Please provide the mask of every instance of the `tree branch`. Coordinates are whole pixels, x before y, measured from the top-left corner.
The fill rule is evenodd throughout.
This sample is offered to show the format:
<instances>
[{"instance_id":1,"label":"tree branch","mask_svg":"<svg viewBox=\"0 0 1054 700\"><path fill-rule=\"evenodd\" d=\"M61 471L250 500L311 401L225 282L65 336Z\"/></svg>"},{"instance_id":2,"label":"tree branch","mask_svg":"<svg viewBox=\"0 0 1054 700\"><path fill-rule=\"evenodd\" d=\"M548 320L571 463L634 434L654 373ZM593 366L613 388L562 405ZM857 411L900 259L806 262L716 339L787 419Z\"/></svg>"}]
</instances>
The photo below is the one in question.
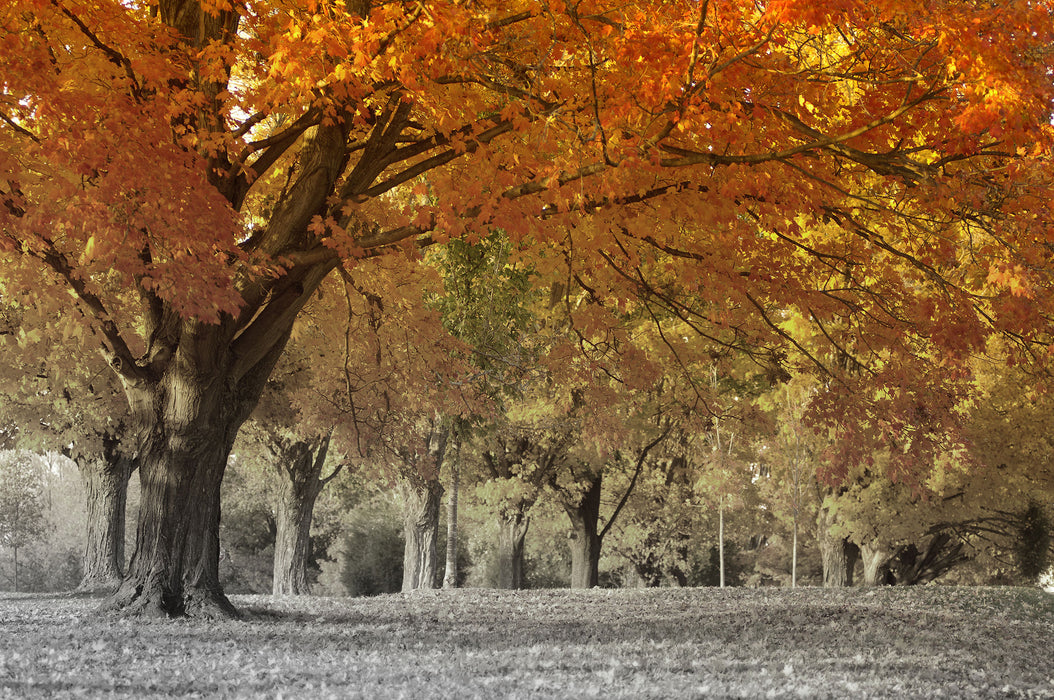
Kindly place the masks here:
<instances>
[{"instance_id":1,"label":"tree branch","mask_svg":"<svg viewBox=\"0 0 1054 700\"><path fill-rule=\"evenodd\" d=\"M602 541L615 522L628 500L642 471L643 465L648 453L668 436L672 428L672 424L668 422L662 433L646 445L642 450L638 457L634 472L630 482L620 501L598 536Z\"/></svg>"},{"instance_id":2,"label":"tree branch","mask_svg":"<svg viewBox=\"0 0 1054 700\"><path fill-rule=\"evenodd\" d=\"M104 357L116 373L129 382L138 383L148 378L143 370L137 363L130 349L109 312L100 298L88 289L85 280L76 274L64 255L57 251L53 243L42 237L49 249L31 253L65 280L81 302L91 313L106 341L103 346Z\"/></svg>"}]
</instances>

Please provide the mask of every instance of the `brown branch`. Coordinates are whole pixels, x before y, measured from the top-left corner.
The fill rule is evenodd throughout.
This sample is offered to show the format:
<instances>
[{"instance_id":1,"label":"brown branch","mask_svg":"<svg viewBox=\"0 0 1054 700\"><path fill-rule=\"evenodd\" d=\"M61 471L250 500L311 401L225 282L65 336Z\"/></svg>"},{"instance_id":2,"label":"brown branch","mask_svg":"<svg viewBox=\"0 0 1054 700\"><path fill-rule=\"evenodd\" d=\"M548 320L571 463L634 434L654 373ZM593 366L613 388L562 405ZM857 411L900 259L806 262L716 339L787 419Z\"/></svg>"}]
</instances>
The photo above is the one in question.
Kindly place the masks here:
<instances>
[{"instance_id":1,"label":"brown branch","mask_svg":"<svg viewBox=\"0 0 1054 700\"><path fill-rule=\"evenodd\" d=\"M373 186L361 193L365 197L375 197L388 191L427 172L466 155L476 152L480 146L488 143L499 136L513 130L513 124L509 121L499 121L492 127L483 132L470 141L466 142L463 149L452 148L448 150L430 157L405 169L392 177Z\"/></svg>"},{"instance_id":2,"label":"brown branch","mask_svg":"<svg viewBox=\"0 0 1054 700\"><path fill-rule=\"evenodd\" d=\"M39 259L66 281L82 304L88 309L106 341L103 345L103 353L113 370L126 380L137 383L148 378L144 370L140 367L112 317L100 298L88 289L85 280L76 273L64 255L57 250L52 242L41 238L48 245L48 250L29 253Z\"/></svg>"},{"instance_id":3,"label":"brown branch","mask_svg":"<svg viewBox=\"0 0 1054 700\"><path fill-rule=\"evenodd\" d=\"M602 541L613 525L626 504L633 490L642 470L645 459L650 451L667 437L671 431L672 425L668 422L662 433L646 445L639 454L633 475L621 499L610 517L604 527L597 536Z\"/></svg>"},{"instance_id":4,"label":"brown branch","mask_svg":"<svg viewBox=\"0 0 1054 700\"><path fill-rule=\"evenodd\" d=\"M410 102L403 100L401 95L395 93L390 98L372 131L363 148L363 152L355 166L348 175L339 193L339 198L345 201L362 197L374 196L367 187L388 167L387 154L394 150L402 132L408 125L412 106ZM342 227L347 224L348 218L344 217L341 222Z\"/></svg>"},{"instance_id":5,"label":"brown branch","mask_svg":"<svg viewBox=\"0 0 1054 700\"><path fill-rule=\"evenodd\" d=\"M247 191L251 183L248 171L252 172L254 181L260 177L292 147L307 129L320 123L322 119L322 111L316 108L312 108L299 117L294 123L279 133L258 141L247 144L232 164L227 176L229 180L240 179L244 190ZM265 149L253 162L245 166L247 160L251 154L262 149Z\"/></svg>"},{"instance_id":6,"label":"brown branch","mask_svg":"<svg viewBox=\"0 0 1054 700\"><path fill-rule=\"evenodd\" d=\"M760 314L762 319L775 333L789 342L800 352L806 357L822 372L826 375L834 378L844 386L848 387L844 380L833 372L795 339L771 320L768 314L761 305L749 292L743 291L744 297L757 309Z\"/></svg>"},{"instance_id":7,"label":"brown branch","mask_svg":"<svg viewBox=\"0 0 1054 700\"><path fill-rule=\"evenodd\" d=\"M121 53L101 40L82 20L71 11L66 8L57 0L51 0L51 4L75 24L82 33L101 51L107 56L108 60L124 70L126 76L130 81L132 86L131 93L137 102L141 101L142 89L138 79L135 74L130 60Z\"/></svg>"},{"instance_id":8,"label":"brown branch","mask_svg":"<svg viewBox=\"0 0 1054 700\"><path fill-rule=\"evenodd\" d=\"M251 116L236 129L232 134L233 137L237 139L245 135L256 125L266 119L268 115L267 113L260 112Z\"/></svg>"},{"instance_id":9,"label":"brown branch","mask_svg":"<svg viewBox=\"0 0 1054 700\"><path fill-rule=\"evenodd\" d=\"M424 9L422 4L418 3L413 12L408 16L407 21L403 26L396 27L390 32L379 42L377 51L374 58L378 58L385 53L397 37L411 27L420 17Z\"/></svg>"},{"instance_id":10,"label":"brown branch","mask_svg":"<svg viewBox=\"0 0 1054 700\"><path fill-rule=\"evenodd\" d=\"M239 322L239 328L230 342L231 353L236 359L231 370L232 377L239 379L269 353L291 328L301 309L326 276L340 263L334 254L330 259L312 265L293 268L271 290L269 296L260 301L254 313L243 311L243 318L249 313L249 317Z\"/></svg>"},{"instance_id":11,"label":"brown branch","mask_svg":"<svg viewBox=\"0 0 1054 700\"><path fill-rule=\"evenodd\" d=\"M31 132L18 124L5 114L0 113L0 118L19 133L37 143L40 144L41 140Z\"/></svg>"},{"instance_id":12,"label":"brown branch","mask_svg":"<svg viewBox=\"0 0 1054 700\"><path fill-rule=\"evenodd\" d=\"M501 28L530 19L535 16L534 13L528 10L497 20L493 20L484 25L484 28L489 30Z\"/></svg>"}]
</instances>

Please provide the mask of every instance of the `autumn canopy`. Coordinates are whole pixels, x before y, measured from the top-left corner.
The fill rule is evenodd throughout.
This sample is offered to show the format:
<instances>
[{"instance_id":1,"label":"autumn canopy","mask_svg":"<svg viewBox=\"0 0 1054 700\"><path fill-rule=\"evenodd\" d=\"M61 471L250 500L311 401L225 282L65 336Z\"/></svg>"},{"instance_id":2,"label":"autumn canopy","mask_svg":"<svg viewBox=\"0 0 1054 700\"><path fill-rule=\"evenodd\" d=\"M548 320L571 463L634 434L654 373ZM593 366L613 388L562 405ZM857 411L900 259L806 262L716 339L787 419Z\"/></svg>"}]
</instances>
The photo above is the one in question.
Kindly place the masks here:
<instances>
[{"instance_id":1,"label":"autumn canopy","mask_svg":"<svg viewBox=\"0 0 1054 700\"><path fill-rule=\"evenodd\" d=\"M1051 165L1054 46L1054 7L1047 1L826 0L602 2L372 2L368 0L15 0L0 7L0 251L4 262L0 298L37 294L53 312L42 334L77 339L85 354L101 351L127 397L144 490L135 556L115 605L180 613L228 607L217 579L219 488L230 447L281 356L298 315L328 275L379 255L410 262L422 248L502 230L563 295L588 298L579 321L587 335L632 303L688 329L662 343L683 365L716 349L743 354L778 376L784 364L803 363L828 373L843 412L880 386L892 429L907 430L935 414L923 385L941 386L992 333L1009 338L1015 361L1043 361L1049 344L1054 221Z\"/></svg>"}]
</instances>

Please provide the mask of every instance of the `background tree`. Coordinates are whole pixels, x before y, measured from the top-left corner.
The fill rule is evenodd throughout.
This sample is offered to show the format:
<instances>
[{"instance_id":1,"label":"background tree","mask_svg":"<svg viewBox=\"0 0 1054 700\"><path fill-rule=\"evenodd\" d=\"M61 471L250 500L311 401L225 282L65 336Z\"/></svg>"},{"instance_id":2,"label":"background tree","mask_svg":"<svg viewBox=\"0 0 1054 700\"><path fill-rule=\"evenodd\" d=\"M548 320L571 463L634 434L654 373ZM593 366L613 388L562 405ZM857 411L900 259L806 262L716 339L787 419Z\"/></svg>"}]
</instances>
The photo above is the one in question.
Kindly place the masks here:
<instances>
[{"instance_id":1,"label":"background tree","mask_svg":"<svg viewBox=\"0 0 1054 700\"><path fill-rule=\"evenodd\" d=\"M472 418L473 429L466 424L457 432L459 457L463 435L472 437L473 445L464 453L480 463L482 473L478 496L498 512L497 556L492 584L500 588L522 588L524 584L524 541L529 525L528 512L546 479L544 468L529 475L523 463L539 456L538 451L524 432L531 430L508 417L517 411L544 349L545 337L537 317L543 295L536 289L529 263L515 261L521 252L502 231L493 231L474 246L455 240L428 256L443 276L443 292L430 298L429 305L441 312L445 329L466 345L468 362L475 369L473 381L477 391L488 400L483 413ZM453 464L453 485L459 485L461 461ZM448 567L457 560L452 549L447 556ZM448 547L456 544L456 534L449 534ZM454 528L456 521L448 517L448 525Z\"/></svg>"},{"instance_id":2,"label":"background tree","mask_svg":"<svg viewBox=\"0 0 1054 700\"><path fill-rule=\"evenodd\" d=\"M75 460L84 483L88 517L84 533L81 590L111 590L117 587L124 572L127 491L129 480L136 467L134 447L128 443L128 410L108 368L98 359L86 362L69 351L69 346L90 333L86 323L65 325L65 337L58 343L40 330L55 324L55 311L35 299L2 299L11 339L0 356L0 373L5 379L5 400L0 412L4 420L19 424L18 441L21 447L42 452L58 450Z\"/></svg>"},{"instance_id":3,"label":"background tree","mask_svg":"<svg viewBox=\"0 0 1054 700\"><path fill-rule=\"evenodd\" d=\"M43 537L47 529L45 479L36 460L27 451L5 452L0 457L0 481L5 485L0 491L0 542L11 551L13 566L12 584L15 591L19 591L19 551L37 539Z\"/></svg>"},{"instance_id":4,"label":"background tree","mask_svg":"<svg viewBox=\"0 0 1054 700\"><path fill-rule=\"evenodd\" d=\"M806 420L811 399L820 386L811 375L799 375L775 387L761 398L762 405L769 406L776 415L773 421L776 431L770 438L763 438L760 447L759 464L765 471L763 483L766 491L770 496L768 500L778 517L791 519L791 544L790 587L796 587L798 578L798 562L800 526L814 510L810 506L815 488L817 461L824 448L823 439Z\"/></svg>"},{"instance_id":5,"label":"background tree","mask_svg":"<svg viewBox=\"0 0 1054 700\"><path fill-rule=\"evenodd\" d=\"M343 514L339 535L329 552L330 561L322 562L320 581L326 594L333 595L368 596L386 593L396 593L402 590L404 547L402 508L395 493L384 486L364 489L364 497Z\"/></svg>"},{"instance_id":6,"label":"background tree","mask_svg":"<svg viewBox=\"0 0 1054 700\"><path fill-rule=\"evenodd\" d=\"M1042 222L1049 221L1050 11L1046 3L960 7L941 13L913 1L882 8L863 3L615 4L380 3L283 5L265 0L205 7L199 0L163 0L155 6L35 0L0 11L5 97L2 101L0 221L7 279L20 284L24 268L43 267L72 291L128 398L140 461L144 497L135 553L115 606L158 613L233 613L218 582L219 493L228 454L286 344L295 318L330 271L365 255L392 253L398 241L440 241L490 225L561 248L586 286L627 296L655 279L637 275L637 259L662 257L670 275L701 282L693 294L723 304L721 316L697 318L701 330L720 328L762 347L804 348L772 319L782 309L797 308L820 329L839 319L858 342L851 350L902 345L915 336L933 337L948 355L962 354L992 325L1029 343L1047 335L1045 296L1028 293L1048 284Z\"/></svg>"}]
</instances>

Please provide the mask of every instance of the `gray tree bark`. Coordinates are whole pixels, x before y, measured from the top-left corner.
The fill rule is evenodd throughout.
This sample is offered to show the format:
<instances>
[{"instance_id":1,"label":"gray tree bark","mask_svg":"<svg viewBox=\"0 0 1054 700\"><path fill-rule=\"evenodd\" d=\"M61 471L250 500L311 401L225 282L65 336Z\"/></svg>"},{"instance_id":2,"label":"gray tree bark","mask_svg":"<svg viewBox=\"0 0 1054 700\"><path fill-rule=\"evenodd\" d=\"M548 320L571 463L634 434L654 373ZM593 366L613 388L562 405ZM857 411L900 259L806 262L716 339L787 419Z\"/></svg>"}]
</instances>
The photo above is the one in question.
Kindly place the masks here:
<instances>
[{"instance_id":1,"label":"gray tree bark","mask_svg":"<svg viewBox=\"0 0 1054 700\"><path fill-rule=\"evenodd\" d=\"M439 528L439 519L443 489L438 481L429 481L419 486L411 486L404 491L404 564L402 588L404 592L419 589L437 588L437 547Z\"/></svg>"},{"instance_id":2,"label":"gray tree bark","mask_svg":"<svg viewBox=\"0 0 1054 700\"><path fill-rule=\"evenodd\" d=\"M893 552L887 548L876 543L860 544L860 554L863 566L862 584L866 586L876 586L881 585L886 566L893 556Z\"/></svg>"},{"instance_id":3,"label":"gray tree bark","mask_svg":"<svg viewBox=\"0 0 1054 700\"><path fill-rule=\"evenodd\" d=\"M322 472L327 457L331 433L310 441L296 441L283 450L283 462L276 465L281 477L281 484L276 511L276 538L274 555L272 591L274 595L302 595L311 592L307 576L307 561L310 554L310 534L315 504L324 486L340 472L341 466L336 467L330 475L323 479Z\"/></svg>"},{"instance_id":4,"label":"gray tree bark","mask_svg":"<svg viewBox=\"0 0 1054 700\"><path fill-rule=\"evenodd\" d=\"M501 513L499 520L497 567L495 585L498 589L519 590L525 588L525 567L524 550L525 538L529 528L529 518L520 508Z\"/></svg>"},{"instance_id":5,"label":"gray tree bark","mask_svg":"<svg viewBox=\"0 0 1054 700\"><path fill-rule=\"evenodd\" d=\"M164 372L156 380L126 385L137 436L141 493L135 548L125 578L106 607L128 613L161 616L235 617L238 613L224 594L219 579L220 486L236 434L259 399L265 383L288 339L289 330L248 368L234 372L232 366L245 360L236 354L219 350L215 344L223 342L222 327L203 325L185 329L174 358L169 358Z\"/></svg>"},{"instance_id":6,"label":"gray tree bark","mask_svg":"<svg viewBox=\"0 0 1054 700\"><path fill-rule=\"evenodd\" d=\"M443 582L443 588L458 588L458 565L457 561L458 555L458 507L460 472L460 465L456 459L453 466L451 486L447 504L447 524L446 557L445 570Z\"/></svg>"},{"instance_id":7,"label":"gray tree bark","mask_svg":"<svg viewBox=\"0 0 1054 700\"><path fill-rule=\"evenodd\" d=\"M823 587L844 587L853 585L853 575L859 549L846 538L832 534L832 530L835 525L834 519L829 509L821 507L818 518L817 536L821 554L823 573Z\"/></svg>"},{"instance_id":8,"label":"gray tree bark","mask_svg":"<svg viewBox=\"0 0 1054 700\"><path fill-rule=\"evenodd\" d=\"M571 588L591 588L598 585L599 563L602 541L598 529L601 491L602 487L602 475L597 475L589 483L588 487L577 503L564 503L564 508L571 522L572 527L570 544L572 560L572 567L570 584Z\"/></svg>"},{"instance_id":9,"label":"gray tree bark","mask_svg":"<svg viewBox=\"0 0 1054 700\"><path fill-rule=\"evenodd\" d=\"M87 517L82 579L78 586L77 591L115 591L122 581L125 558L125 525L128 483L136 465L134 460L124 452L115 436L103 436L103 453L95 459L84 459L77 462L85 487L86 495Z\"/></svg>"}]
</instances>

